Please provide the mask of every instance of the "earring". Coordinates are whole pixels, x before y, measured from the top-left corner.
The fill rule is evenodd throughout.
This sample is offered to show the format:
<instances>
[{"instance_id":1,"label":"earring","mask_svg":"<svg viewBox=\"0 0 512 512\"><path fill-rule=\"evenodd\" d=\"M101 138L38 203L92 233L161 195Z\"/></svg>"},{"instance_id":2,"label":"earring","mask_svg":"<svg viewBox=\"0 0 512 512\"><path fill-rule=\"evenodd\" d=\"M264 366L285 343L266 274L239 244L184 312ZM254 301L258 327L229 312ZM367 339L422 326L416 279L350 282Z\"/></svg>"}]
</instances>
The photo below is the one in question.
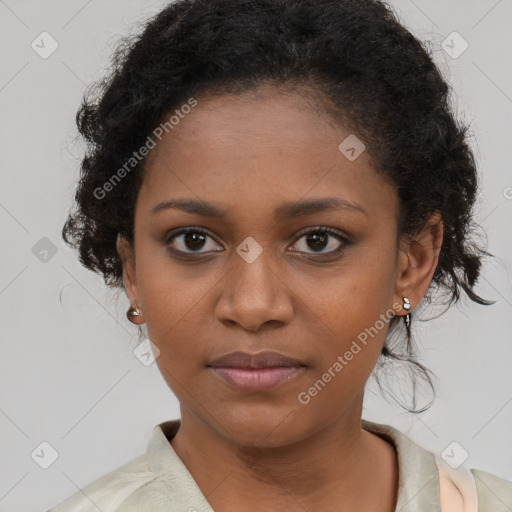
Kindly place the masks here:
<instances>
[{"instance_id":1,"label":"earring","mask_svg":"<svg viewBox=\"0 0 512 512\"><path fill-rule=\"evenodd\" d=\"M406 328L410 328L411 321L411 317L410 313L406 313L408 314L404 316L404 320L406 327ZM407 297L403 297L404 304L403 307L406 311L410 310L411 306L409 299Z\"/></svg>"},{"instance_id":2,"label":"earring","mask_svg":"<svg viewBox=\"0 0 512 512\"><path fill-rule=\"evenodd\" d=\"M126 314L127 317L130 322L139 325L143 323L142 317L141 313L139 309L136 305L134 306L132 305L128 310Z\"/></svg>"}]
</instances>

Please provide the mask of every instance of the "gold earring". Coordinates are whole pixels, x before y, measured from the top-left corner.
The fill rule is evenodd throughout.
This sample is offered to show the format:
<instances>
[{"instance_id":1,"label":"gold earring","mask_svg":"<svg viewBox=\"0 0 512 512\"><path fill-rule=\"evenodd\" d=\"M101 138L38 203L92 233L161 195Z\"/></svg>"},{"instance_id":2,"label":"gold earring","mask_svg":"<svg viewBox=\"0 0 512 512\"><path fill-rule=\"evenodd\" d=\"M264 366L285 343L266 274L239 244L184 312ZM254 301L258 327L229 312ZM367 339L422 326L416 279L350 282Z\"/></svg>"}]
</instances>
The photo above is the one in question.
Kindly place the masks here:
<instances>
[{"instance_id":1,"label":"gold earring","mask_svg":"<svg viewBox=\"0 0 512 512\"><path fill-rule=\"evenodd\" d=\"M144 323L141 312L137 306L136 305L132 305L128 310L126 314L127 317L130 322L137 325Z\"/></svg>"}]
</instances>

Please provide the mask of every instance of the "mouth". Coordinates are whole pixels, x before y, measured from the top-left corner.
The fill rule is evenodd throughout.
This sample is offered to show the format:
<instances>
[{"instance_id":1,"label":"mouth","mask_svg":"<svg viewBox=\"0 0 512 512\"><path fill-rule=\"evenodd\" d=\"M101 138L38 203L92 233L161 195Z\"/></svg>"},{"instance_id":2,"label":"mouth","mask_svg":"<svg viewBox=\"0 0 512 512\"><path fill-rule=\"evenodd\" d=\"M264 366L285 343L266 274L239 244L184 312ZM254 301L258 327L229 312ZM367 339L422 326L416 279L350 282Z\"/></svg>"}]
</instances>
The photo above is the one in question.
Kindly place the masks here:
<instances>
[{"instance_id":1,"label":"mouth","mask_svg":"<svg viewBox=\"0 0 512 512\"><path fill-rule=\"evenodd\" d=\"M252 354L241 352L234 352L216 359L208 365L219 377L229 384L241 390L254 391L266 390L288 381L303 372L307 366L297 360L276 352L267 352L256 354Z\"/></svg>"}]
</instances>

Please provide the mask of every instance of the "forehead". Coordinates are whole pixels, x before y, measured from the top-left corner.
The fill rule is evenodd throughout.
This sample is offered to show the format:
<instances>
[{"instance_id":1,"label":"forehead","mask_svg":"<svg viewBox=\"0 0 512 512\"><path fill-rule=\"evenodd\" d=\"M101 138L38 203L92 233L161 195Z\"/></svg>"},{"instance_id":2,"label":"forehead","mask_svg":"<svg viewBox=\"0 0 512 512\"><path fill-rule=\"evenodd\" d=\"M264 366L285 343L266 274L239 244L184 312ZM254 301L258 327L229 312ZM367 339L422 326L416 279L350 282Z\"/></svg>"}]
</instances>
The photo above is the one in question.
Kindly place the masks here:
<instances>
[{"instance_id":1,"label":"forehead","mask_svg":"<svg viewBox=\"0 0 512 512\"><path fill-rule=\"evenodd\" d=\"M337 195L354 202L364 202L374 206L380 205L394 212L396 206L394 192L372 167L368 156L364 151L354 160L349 160L339 147L344 140L355 135L325 112L325 106L319 96L267 88L262 88L254 92L237 95L221 95L196 98L198 104L187 114L183 114L173 128L163 135L147 158L145 177L139 195L138 205L146 210L161 201L185 196L234 207L256 208L260 205L297 199L307 196L316 197Z\"/></svg>"},{"instance_id":2,"label":"forehead","mask_svg":"<svg viewBox=\"0 0 512 512\"><path fill-rule=\"evenodd\" d=\"M255 152L262 150L257 144L264 141L267 146L273 142L276 147L287 143L295 146L301 141L323 138L335 129L339 132L341 127L328 113L326 99L312 89L300 88L292 91L288 88L263 85L255 89L237 94L226 94L220 93L196 98L197 105L185 115L173 116L175 125L165 133L157 148L149 156L149 160L170 157L172 152L183 151L186 145L191 153L194 149L192 144L199 144L210 149L230 147L233 156L235 146L246 152L252 148ZM306 151L310 148L301 144L302 148ZM177 107L176 114L181 109Z\"/></svg>"}]
</instances>

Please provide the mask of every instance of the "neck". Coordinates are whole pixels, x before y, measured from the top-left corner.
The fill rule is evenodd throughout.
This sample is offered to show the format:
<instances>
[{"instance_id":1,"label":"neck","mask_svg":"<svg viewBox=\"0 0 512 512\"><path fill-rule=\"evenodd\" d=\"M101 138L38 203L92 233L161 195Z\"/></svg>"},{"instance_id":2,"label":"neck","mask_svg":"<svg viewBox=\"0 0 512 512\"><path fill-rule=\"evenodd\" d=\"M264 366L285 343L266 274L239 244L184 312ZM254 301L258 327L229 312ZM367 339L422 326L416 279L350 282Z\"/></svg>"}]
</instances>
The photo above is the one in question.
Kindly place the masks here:
<instances>
[{"instance_id":1,"label":"neck","mask_svg":"<svg viewBox=\"0 0 512 512\"><path fill-rule=\"evenodd\" d=\"M238 444L183 409L180 429L171 443L176 452L194 478L205 497L216 511L244 509L259 510L310 510L336 502L338 510L369 509L369 485L373 486L372 493L386 492L384 479L379 474L393 451L392 446L376 436L361 429L362 399L359 404L322 429L292 443L282 446L250 446Z\"/></svg>"}]
</instances>

